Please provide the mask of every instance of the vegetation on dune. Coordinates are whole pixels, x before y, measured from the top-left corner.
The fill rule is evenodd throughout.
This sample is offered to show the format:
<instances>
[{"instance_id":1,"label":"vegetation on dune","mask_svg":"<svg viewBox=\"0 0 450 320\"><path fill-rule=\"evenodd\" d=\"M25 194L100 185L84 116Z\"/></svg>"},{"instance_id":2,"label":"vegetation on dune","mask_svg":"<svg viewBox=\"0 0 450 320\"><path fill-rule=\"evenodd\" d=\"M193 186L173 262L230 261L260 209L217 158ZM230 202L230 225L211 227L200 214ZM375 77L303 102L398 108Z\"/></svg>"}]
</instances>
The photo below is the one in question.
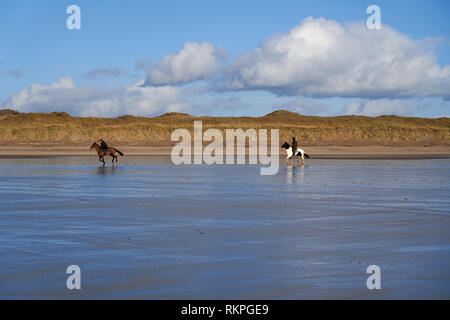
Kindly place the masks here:
<instances>
[{"instance_id":1,"label":"vegetation on dune","mask_svg":"<svg viewBox=\"0 0 450 320\"><path fill-rule=\"evenodd\" d=\"M21 114L19 112L14 110L8 109L2 109L4 110L0 110L0 117L12 115L14 115Z\"/></svg>"},{"instance_id":2,"label":"vegetation on dune","mask_svg":"<svg viewBox=\"0 0 450 320\"><path fill-rule=\"evenodd\" d=\"M169 113L153 118L130 116L130 115L114 118L73 117L64 112L42 113L21 113L11 110L0 110L0 144L5 145L18 143L33 144L71 144L76 145L88 144L97 139L102 138L116 144L125 142L129 145L158 146L171 144L170 137L174 129L187 127L192 133L194 120L202 120L204 130L211 128L221 129L225 135L225 129L249 128L260 129L280 129L280 141L290 141L293 135L304 145L339 145L352 146L373 145L396 146L450 145L450 118L433 119L391 116L370 117L362 116L349 116L327 117L306 116L283 110L276 111L262 117L215 117L205 116L197 117L181 113Z\"/></svg>"}]
</instances>

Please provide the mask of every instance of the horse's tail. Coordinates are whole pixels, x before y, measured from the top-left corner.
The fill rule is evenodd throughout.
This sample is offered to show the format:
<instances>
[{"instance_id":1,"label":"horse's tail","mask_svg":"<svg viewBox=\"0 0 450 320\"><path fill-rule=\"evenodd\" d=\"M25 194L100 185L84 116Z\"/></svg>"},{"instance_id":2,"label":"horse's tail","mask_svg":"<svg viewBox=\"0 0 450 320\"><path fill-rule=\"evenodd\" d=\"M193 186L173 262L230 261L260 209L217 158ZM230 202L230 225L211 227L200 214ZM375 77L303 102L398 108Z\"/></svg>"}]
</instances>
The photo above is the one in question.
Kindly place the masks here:
<instances>
[{"instance_id":1,"label":"horse's tail","mask_svg":"<svg viewBox=\"0 0 450 320\"><path fill-rule=\"evenodd\" d=\"M125 155L122 153L122 152L115 148L111 148L114 150L121 156Z\"/></svg>"},{"instance_id":2,"label":"horse's tail","mask_svg":"<svg viewBox=\"0 0 450 320\"><path fill-rule=\"evenodd\" d=\"M308 154L304 153L304 155L308 160L310 157Z\"/></svg>"}]
</instances>

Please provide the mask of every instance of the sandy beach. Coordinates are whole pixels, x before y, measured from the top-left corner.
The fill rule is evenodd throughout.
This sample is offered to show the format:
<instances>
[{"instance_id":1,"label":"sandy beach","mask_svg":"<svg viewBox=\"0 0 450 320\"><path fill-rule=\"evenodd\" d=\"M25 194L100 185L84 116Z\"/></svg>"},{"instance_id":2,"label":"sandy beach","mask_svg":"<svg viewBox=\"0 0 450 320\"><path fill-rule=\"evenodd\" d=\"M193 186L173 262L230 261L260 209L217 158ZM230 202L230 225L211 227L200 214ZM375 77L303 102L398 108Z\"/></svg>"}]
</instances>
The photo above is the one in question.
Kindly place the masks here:
<instances>
[{"instance_id":1,"label":"sandy beach","mask_svg":"<svg viewBox=\"0 0 450 320\"><path fill-rule=\"evenodd\" d=\"M98 166L96 156L35 157L0 158L0 255L5 263L0 264L0 298L19 299L132 299L412 299L450 299L450 245L449 186L450 164L449 159L404 160L310 159L305 167L282 167L275 176L260 176L258 165L173 165L168 156L137 156L121 158L117 166ZM76 264L82 271L81 290L69 291L66 287L66 267ZM381 290L368 290L366 268L370 265L378 265L382 271Z\"/></svg>"},{"instance_id":2,"label":"sandy beach","mask_svg":"<svg viewBox=\"0 0 450 320\"><path fill-rule=\"evenodd\" d=\"M301 146L305 151L313 157L320 158L384 158L388 159L395 158L404 159L413 158L417 159L438 158L443 158L450 157L450 146L406 147L366 146L355 147L337 146ZM29 157L52 156L84 156L95 155L95 151L89 150L89 146L84 146L76 145L72 146L50 145L28 145L10 146L0 146L0 157ZM170 155L172 147L127 146L115 145L119 149L127 155L133 156L158 155ZM280 150L280 156L284 155L283 150Z\"/></svg>"}]
</instances>

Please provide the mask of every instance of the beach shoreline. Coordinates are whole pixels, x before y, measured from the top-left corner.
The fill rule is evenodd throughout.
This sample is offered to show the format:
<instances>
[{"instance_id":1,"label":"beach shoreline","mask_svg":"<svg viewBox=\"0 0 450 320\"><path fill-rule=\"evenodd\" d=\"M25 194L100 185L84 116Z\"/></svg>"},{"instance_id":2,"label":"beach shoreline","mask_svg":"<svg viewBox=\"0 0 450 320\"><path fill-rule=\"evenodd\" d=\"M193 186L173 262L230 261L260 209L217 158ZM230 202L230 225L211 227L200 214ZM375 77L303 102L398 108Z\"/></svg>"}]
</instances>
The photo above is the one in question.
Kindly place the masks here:
<instances>
[{"instance_id":1,"label":"beach shoreline","mask_svg":"<svg viewBox=\"0 0 450 320\"><path fill-rule=\"evenodd\" d=\"M414 146L402 147L372 146L301 146L312 158L361 159L423 159L450 158L450 146L436 146L418 147ZM0 158L40 157L59 156L96 156L95 152L91 150L86 146L34 145L23 145L19 146L0 146ZM172 150L172 146L164 147L136 146L116 146L127 156L170 156ZM284 156L283 150L280 150L280 156ZM248 149L245 155L249 154Z\"/></svg>"}]
</instances>

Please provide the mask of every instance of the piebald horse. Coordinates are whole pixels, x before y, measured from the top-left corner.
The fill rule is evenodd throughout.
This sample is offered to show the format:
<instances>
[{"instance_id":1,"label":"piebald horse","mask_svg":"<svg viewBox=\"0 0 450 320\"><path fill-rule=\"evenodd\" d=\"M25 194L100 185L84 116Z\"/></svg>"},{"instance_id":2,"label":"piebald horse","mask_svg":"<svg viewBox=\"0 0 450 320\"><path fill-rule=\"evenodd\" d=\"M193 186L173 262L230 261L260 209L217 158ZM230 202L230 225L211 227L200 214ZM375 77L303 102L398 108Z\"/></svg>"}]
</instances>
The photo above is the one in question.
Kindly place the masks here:
<instances>
[{"instance_id":1,"label":"piebald horse","mask_svg":"<svg viewBox=\"0 0 450 320\"><path fill-rule=\"evenodd\" d=\"M305 151L297 147L297 150L293 151L291 145L290 146L287 142L283 142L285 143L280 147L286 149L287 156L286 159L288 166L289 164L289 160L293 160L292 159L294 156L297 157L297 161L298 163L298 158L299 156L302 160L302 165L304 165L306 163L305 158L309 158L309 155L304 152Z\"/></svg>"},{"instance_id":2,"label":"piebald horse","mask_svg":"<svg viewBox=\"0 0 450 320\"><path fill-rule=\"evenodd\" d=\"M90 150L91 150L95 149L99 157L99 161L104 163L102 164L105 165L105 161L104 157L108 155L110 155L112 158L112 162L113 164L115 159L117 164L118 160L117 154L118 155L123 156L123 153L113 147L110 147L106 150L102 149L96 142L93 142L92 146L91 144Z\"/></svg>"}]
</instances>

